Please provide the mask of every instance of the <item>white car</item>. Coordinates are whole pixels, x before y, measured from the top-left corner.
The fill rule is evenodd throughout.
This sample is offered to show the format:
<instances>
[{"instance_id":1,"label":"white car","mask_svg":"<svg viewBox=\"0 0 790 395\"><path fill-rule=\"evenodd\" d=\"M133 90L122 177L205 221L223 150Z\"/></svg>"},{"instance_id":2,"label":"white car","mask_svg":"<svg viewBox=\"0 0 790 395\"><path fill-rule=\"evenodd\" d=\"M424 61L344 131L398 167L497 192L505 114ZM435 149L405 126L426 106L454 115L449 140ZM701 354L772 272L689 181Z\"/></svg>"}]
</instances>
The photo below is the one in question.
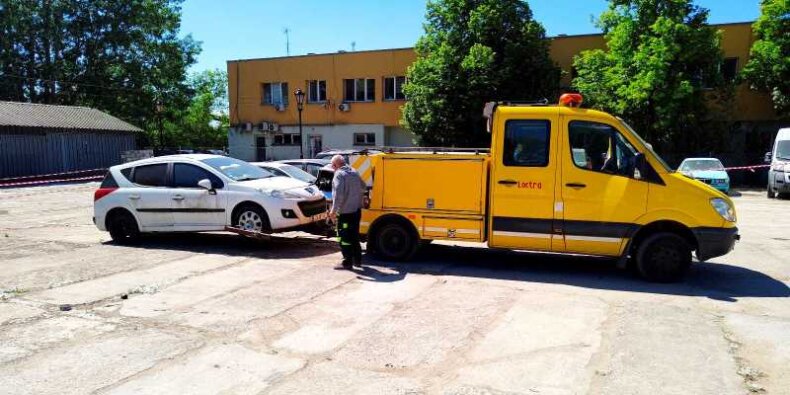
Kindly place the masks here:
<instances>
[{"instance_id":1,"label":"white car","mask_svg":"<svg viewBox=\"0 0 790 395\"><path fill-rule=\"evenodd\" d=\"M253 231L270 232L299 227L325 219L325 198L318 188L298 180L279 176L243 161L224 156L201 154L189 154L158 157L111 167L94 196L94 222L101 231L109 231L112 239L121 242L136 238L140 233L155 232L167 232L222 231L227 225Z\"/></svg>"}]
</instances>

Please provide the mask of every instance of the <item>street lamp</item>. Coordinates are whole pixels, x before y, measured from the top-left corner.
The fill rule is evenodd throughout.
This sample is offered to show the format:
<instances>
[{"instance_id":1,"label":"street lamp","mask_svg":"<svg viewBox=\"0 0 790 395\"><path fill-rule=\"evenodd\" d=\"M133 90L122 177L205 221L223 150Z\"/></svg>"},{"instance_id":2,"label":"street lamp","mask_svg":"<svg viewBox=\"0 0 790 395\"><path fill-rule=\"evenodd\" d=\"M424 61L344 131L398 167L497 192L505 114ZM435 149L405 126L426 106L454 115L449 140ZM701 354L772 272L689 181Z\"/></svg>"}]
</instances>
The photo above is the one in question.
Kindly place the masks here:
<instances>
[{"instance_id":1,"label":"street lamp","mask_svg":"<svg viewBox=\"0 0 790 395\"><path fill-rule=\"evenodd\" d=\"M294 92L296 99L298 114L299 125L300 145L300 159L304 159L303 150L304 143L302 133L302 114L304 103L305 96L304 92L300 89L296 89Z\"/></svg>"}]
</instances>

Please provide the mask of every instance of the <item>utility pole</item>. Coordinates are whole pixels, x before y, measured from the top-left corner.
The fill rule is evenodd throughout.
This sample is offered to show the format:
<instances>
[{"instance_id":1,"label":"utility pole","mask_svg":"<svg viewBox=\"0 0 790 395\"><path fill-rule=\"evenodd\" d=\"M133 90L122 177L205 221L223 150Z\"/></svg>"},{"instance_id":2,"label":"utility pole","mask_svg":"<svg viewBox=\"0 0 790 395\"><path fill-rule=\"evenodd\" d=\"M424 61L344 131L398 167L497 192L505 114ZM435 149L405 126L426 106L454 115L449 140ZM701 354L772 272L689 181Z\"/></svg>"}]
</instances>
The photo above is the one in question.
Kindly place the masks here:
<instances>
[{"instance_id":1,"label":"utility pole","mask_svg":"<svg viewBox=\"0 0 790 395\"><path fill-rule=\"evenodd\" d=\"M286 37L286 50L287 56L290 56L290 50L289 35L290 29L286 27L285 29L284 27L284 33Z\"/></svg>"}]
</instances>

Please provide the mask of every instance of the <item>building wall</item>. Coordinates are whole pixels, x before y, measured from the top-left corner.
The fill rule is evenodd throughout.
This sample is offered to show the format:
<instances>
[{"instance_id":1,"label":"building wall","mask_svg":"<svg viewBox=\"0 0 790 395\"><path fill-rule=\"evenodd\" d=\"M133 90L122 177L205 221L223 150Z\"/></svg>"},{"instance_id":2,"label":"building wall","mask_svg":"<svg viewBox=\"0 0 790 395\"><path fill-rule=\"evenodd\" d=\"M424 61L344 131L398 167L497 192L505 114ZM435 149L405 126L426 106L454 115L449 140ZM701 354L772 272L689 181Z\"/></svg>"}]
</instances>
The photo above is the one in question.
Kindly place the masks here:
<instances>
[{"instance_id":1,"label":"building wall","mask_svg":"<svg viewBox=\"0 0 790 395\"><path fill-rule=\"evenodd\" d=\"M358 133L375 134L375 146L390 145L384 124L349 124L347 125L304 125L302 133L304 138L302 143L304 158L312 158L314 154L323 150L336 149L363 149L370 146L354 144L354 135ZM299 145L274 145L275 135L288 134L299 135L298 125L287 125L280 127L278 132L266 132L258 130L246 131L235 128L228 134L231 142L229 155L247 161L281 160L299 158L300 154ZM320 147L314 146L315 138L320 138ZM411 134L401 129L400 133ZM398 135L399 142L404 140ZM264 145L260 146L261 141Z\"/></svg>"},{"instance_id":2,"label":"building wall","mask_svg":"<svg viewBox=\"0 0 790 395\"><path fill-rule=\"evenodd\" d=\"M30 128L2 127L0 131L0 178L28 176L61 173L81 170L102 169L122 163L121 152L136 149L134 133L105 132L101 131L92 132L86 131L74 132L70 131Z\"/></svg>"},{"instance_id":3,"label":"building wall","mask_svg":"<svg viewBox=\"0 0 790 395\"><path fill-rule=\"evenodd\" d=\"M387 126L397 126L400 116L400 108L405 101L383 101L383 78L389 76L404 76L407 68L417 58L412 48L368 51L231 61L227 63L229 84L230 118L232 124L275 122L282 125L298 125L298 116L293 91L300 88L307 93L307 80L326 80L328 101L320 104L304 104L303 124L383 124ZM351 111L343 112L337 108L343 101L343 79L372 78L376 80L375 102L350 102ZM274 106L263 104L263 84L269 82L288 82L289 104L283 112L277 111Z\"/></svg>"}]
</instances>

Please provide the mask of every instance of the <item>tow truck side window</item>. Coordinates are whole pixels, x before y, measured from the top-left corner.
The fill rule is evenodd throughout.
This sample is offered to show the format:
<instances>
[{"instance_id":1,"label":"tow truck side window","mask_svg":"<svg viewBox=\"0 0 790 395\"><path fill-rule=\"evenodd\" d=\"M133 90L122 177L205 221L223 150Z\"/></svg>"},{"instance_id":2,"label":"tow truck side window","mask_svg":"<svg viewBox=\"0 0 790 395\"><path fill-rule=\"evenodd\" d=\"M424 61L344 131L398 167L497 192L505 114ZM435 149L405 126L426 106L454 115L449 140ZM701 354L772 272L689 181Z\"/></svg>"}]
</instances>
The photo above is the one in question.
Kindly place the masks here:
<instances>
[{"instance_id":1,"label":"tow truck side window","mask_svg":"<svg viewBox=\"0 0 790 395\"><path fill-rule=\"evenodd\" d=\"M583 169L617 175L629 176L633 174L634 159L636 152L634 148L616 129L609 125L594 122L580 121L574 121L569 123L569 138L573 161L576 166Z\"/></svg>"},{"instance_id":2,"label":"tow truck side window","mask_svg":"<svg viewBox=\"0 0 790 395\"><path fill-rule=\"evenodd\" d=\"M504 151L503 164L506 166L529 167L544 167L548 165L549 152L550 122L547 120L510 120L506 122L505 129Z\"/></svg>"}]
</instances>

